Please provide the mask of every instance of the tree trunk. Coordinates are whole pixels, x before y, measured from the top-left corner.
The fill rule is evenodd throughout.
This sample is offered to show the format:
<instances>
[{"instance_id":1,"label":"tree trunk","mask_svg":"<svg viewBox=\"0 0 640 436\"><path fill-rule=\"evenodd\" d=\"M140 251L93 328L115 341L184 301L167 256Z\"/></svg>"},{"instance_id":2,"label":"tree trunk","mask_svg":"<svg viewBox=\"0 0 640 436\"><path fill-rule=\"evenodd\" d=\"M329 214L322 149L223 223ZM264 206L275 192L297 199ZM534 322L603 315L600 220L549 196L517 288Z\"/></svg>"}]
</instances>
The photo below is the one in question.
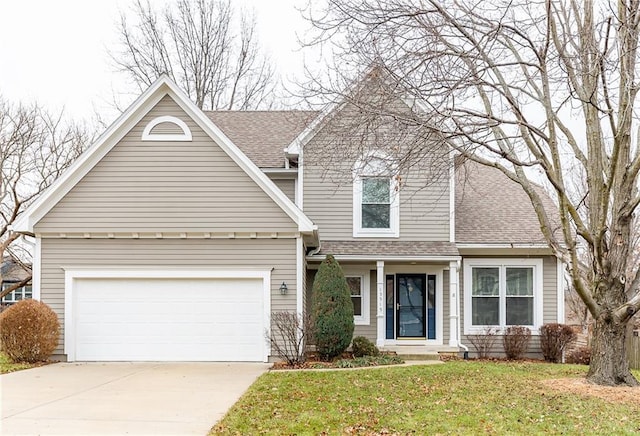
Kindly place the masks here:
<instances>
[{"instance_id":1,"label":"tree trunk","mask_svg":"<svg viewBox=\"0 0 640 436\"><path fill-rule=\"evenodd\" d=\"M626 352L626 345L627 323L618 323L613 320L610 314L605 314L596 319L593 331L593 337L591 342L592 348L590 367L587 376L587 381L594 384L613 386L620 385L637 386L640 384L631 373L629 368L629 364Z\"/></svg>"}]
</instances>

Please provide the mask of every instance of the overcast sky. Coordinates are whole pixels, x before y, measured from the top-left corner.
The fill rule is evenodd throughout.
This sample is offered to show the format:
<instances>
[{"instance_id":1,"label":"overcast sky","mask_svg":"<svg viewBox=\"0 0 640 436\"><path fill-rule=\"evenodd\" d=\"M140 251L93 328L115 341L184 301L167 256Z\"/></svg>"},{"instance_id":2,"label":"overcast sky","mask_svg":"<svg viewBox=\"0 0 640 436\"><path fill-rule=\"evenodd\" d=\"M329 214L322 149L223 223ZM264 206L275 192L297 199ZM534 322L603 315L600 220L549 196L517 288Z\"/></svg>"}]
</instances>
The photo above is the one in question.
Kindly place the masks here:
<instances>
[{"instance_id":1,"label":"overcast sky","mask_svg":"<svg viewBox=\"0 0 640 436\"><path fill-rule=\"evenodd\" d=\"M129 11L133 0L0 0L0 95L12 101L37 101L49 108L56 110L64 107L67 114L73 117L91 118L95 112L110 120L115 115L112 105L113 95L126 88L123 75L116 72L109 59L108 50L113 49L117 41L117 27L120 11ZM295 7L305 5L307 0L233 0L234 5L246 5L256 10L261 45L268 52L283 75L302 74L303 56L299 49L295 33L303 34L308 26ZM165 4L168 0L152 0L153 4Z\"/></svg>"}]
</instances>

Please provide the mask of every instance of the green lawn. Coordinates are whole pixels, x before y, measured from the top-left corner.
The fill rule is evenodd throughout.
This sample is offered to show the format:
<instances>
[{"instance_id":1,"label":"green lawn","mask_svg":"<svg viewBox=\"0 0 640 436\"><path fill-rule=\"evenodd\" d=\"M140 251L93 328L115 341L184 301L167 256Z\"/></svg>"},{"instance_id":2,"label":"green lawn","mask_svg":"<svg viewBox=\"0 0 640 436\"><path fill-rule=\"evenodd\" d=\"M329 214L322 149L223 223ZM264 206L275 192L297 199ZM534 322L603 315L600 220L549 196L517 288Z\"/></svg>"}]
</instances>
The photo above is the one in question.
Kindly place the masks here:
<instances>
[{"instance_id":1,"label":"green lawn","mask_svg":"<svg viewBox=\"0 0 640 436\"><path fill-rule=\"evenodd\" d=\"M17 364L12 362L4 353L0 352L0 374L8 373L33 367L34 365L23 363Z\"/></svg>"},{"instance_id":2,"label":"green lawn","mask_svg":"<svg viewBox=\"0 0 640 436\"><path fill-rule=\"evenodd\" d=\"M582 366L533 363L497 363L457 361L439 365L380 368L363 370L315 372L311 371L285 372L273 371L261 377L229 412L223 420L212 429L212 434L403 434L608 434L637 434L640 430L640 406L636 403L610 401L553 390L544 386L541 380L584 376L587 368Z\"/></svg>"}]
</instances>

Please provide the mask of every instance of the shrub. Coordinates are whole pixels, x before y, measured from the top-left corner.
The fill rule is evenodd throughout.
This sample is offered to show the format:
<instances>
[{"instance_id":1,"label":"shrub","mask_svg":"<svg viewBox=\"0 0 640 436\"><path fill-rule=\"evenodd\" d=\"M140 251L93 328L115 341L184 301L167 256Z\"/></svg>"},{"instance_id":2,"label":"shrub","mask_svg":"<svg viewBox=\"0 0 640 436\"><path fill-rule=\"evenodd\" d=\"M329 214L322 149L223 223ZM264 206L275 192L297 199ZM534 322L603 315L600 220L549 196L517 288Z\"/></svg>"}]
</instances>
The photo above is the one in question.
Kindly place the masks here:
<instances>
[{"instance_id":1,"label":"shrub","mask_svg":"<svg viewBox=\"0 0 640 436\"><path fill-rule=\"evenodd\" d=\"M521 359L524 354L527 351L531 336L531 332L527 327L519 326L510 326L505 329L503 337L503 344L505 353L507 358L513 360Z\"/></svg>"},{"instance_id":2,"label":"shrub","mask_svg":"<svg viewBox=\"0 0 640 436\"><path fill-rule=\"evenodd\" d=\"M314 335L317 352L322 359L328 360L340 355L344 352L351 342L353 336L354 324L353 318L354 314L349 288L341 267L332 255L327 255L326 259L322 262L315 277L313 289L312 317L314 325Z\"/></svg>"},{"instance_id":3,"label":"shrub","mask_svg":"<svg viewBox=\"0 0 640 436\"><path fill-rule=\"evenodd\" d=\"M577 335L570 326L564 324L554 323L549 323L540 327L540 345L545 361L557 363L561 362L563 353L566 347L577 339Z\"/></svg>"},{"instance_id":4,"label":"shrub","mask_svg":"<svg viewBox=\"0 0 640 436\"><path fill-rule=\"evenodd\" d=\"M474 348L480 359L484 359L488 358L491 351L497 339L498 328L486 327L481 333L477 334L468 335L467 338Z\"/></svg>"},{"instance_id":5,"label":"shrub","mask_svg":"<svg viewBox=\"0 0 640 436\"><path fill-rule=\"evenodd\" d=\"M2 312L0 316L0 343L3 351L15 362L27 362L32 363L46 360L53 352L57 346L60 332L60 326L57 316L49 306L39 301L30 299L20 301Z\"/></svg>"},{"instance_id":6,"label":"shrub","mask_svg":"<svg viewBox=\"0 0 640 436\"><path fill-rule=\"evenodd\" d=\"M265 336L271 345L273 352L280 358L286 361L289 365L294 366L305 362L305 346L311 329L310 317L291 312L277 312L272 315L271 321L272 327L271 332L267 331Z\"/></svg>"},{"instance_id":7,"label":"shrub","mask_svg":"<svg viewBox=\"0 0 640 436\"><path fill-rule=\"evenodd\" d=\"M353 353L354 357L373 356L379 356L379 349L375 345L375 344L365 337L361 336L356 336L358 337L353 338L352 345Z\"/></svg>"},{"instance_id":8,"label":"shrub","mask_svg":"<svg viewBox=\"0 0 640 436\"><path fill-rule=\"evenodd\" d=\"M571 351L566 358L566 363L589 365L590 363L591 352L591 348L587 346L582 346L584 347L579 347Z\"/></svg>"}]
</instances>

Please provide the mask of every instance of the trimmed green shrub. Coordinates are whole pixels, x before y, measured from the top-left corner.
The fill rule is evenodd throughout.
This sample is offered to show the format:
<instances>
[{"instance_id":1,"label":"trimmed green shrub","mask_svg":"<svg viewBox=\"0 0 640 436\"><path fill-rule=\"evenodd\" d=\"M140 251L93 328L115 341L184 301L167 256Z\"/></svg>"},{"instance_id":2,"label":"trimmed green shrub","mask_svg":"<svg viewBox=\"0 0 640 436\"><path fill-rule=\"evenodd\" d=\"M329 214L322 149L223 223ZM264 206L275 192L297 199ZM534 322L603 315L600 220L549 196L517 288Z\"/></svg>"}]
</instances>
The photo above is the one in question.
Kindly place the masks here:
<instances>
[{"instance_id":1,"label":"trimmed green shrub","mask_svg":"<svg viewBox=\"0 0 640 436\"><path fill-rule=\"evenodd\" d=\"M25 362L32 363L47 360L57 346L60 333L60 325L56 314L48 305L36 300L29 299L20 301L3 311L0 315L0 342L2 350L15 362Z\"/></svg>"},{"instance_id":2,"label":"trimmed green shrub","mask_svg":"<svg viewBox=\"0 0 640 436\"><path fill-rule=\"evenodd\" d=\"M568 325L556 323L549 323L541 326L539 330L540 332L540 345L545 361L556 363L561 362L563 353L566 347L577 339L577 336L573 329Z\"/></svg>"},{"instance_id":3,"label":"trimmed green shrub","mask_svg":"<svg viewBox=\"0 0 640 436\"><path fill-rule=\"evenodd\" d=\"M352 344L352 348L354 357L373 356L379 356L379 350L372 341L363 336L358 336L353 339Z\"/></svg>"},{"instance_id":4,"label":"trimmed green shrub","mask_svg":"<svg viewBox=\"0 0 640 436\"><path fill-rule=\"evenodd\" d=\"M354 324L354 312L348 285L341 267L332 255L327 255L326 259L320 265L313 284L312 311L316 349L322 359L329 360L342 354L350 344L353 336Z\"/></svg>"}]
</instances>

